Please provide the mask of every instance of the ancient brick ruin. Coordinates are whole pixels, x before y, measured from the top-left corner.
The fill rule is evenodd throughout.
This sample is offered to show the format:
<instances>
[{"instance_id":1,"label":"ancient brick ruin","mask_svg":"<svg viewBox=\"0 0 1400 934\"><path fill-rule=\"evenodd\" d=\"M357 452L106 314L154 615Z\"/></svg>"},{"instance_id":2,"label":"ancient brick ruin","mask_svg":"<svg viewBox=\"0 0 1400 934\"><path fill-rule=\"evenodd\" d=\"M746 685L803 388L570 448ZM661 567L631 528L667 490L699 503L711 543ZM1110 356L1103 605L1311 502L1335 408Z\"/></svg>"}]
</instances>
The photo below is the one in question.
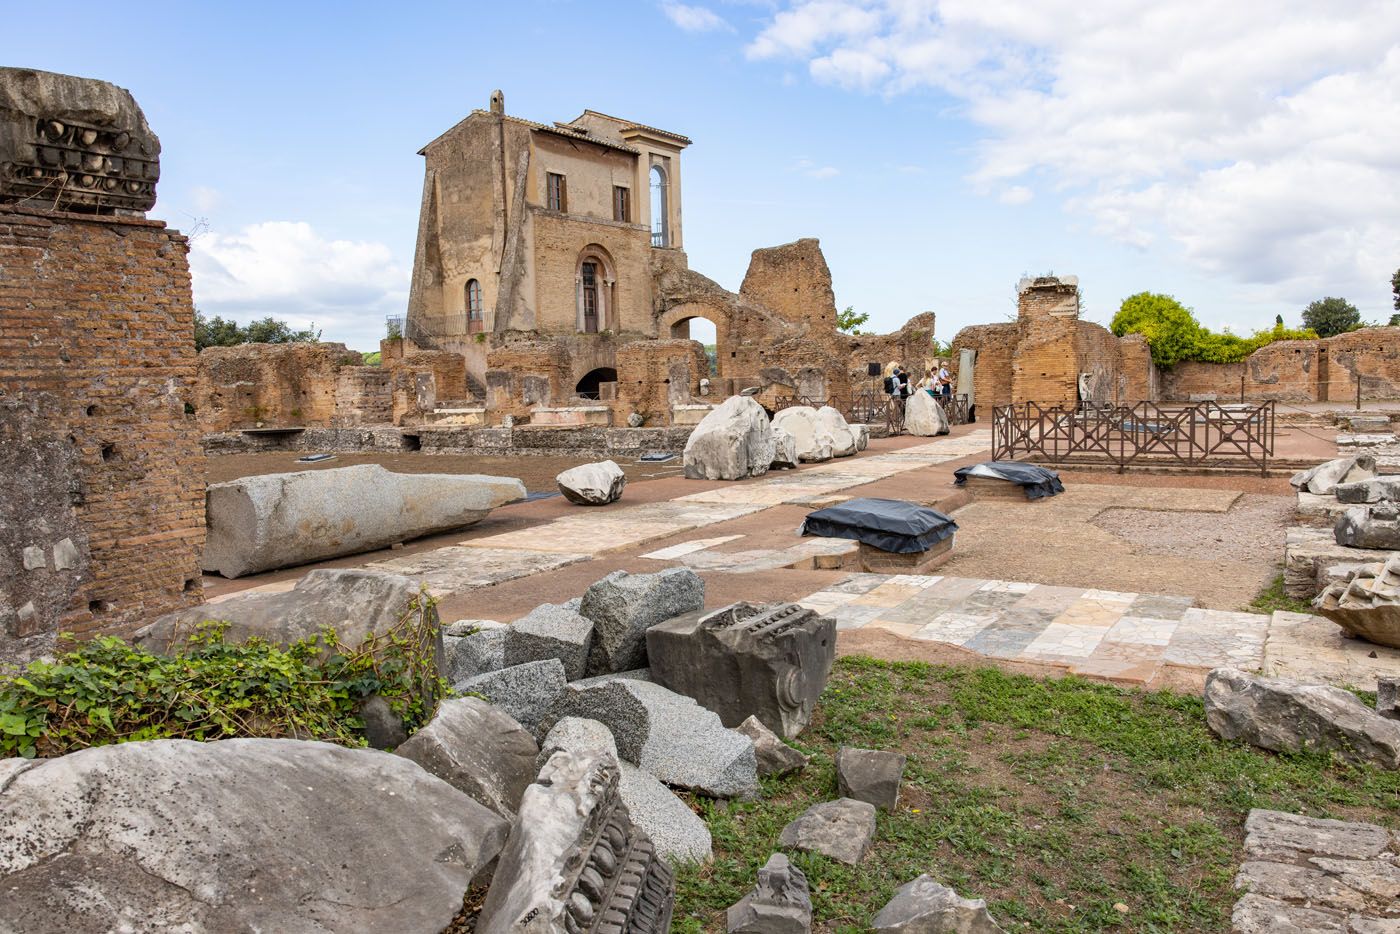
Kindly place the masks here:
<instances>
[{"instance_id":1,"label":"ancient brick ruin","mask_svg":"<svg viewBox=\"0 0 1400 934\"><path fill-rule=\"evenodd\" d=\"M162 222L138 216L153 200L159 145L129 93L108 83L17 69L0 69L0 145L11 146L35 132L46 142L36 150L37 167L20 158L0 184L0 460L0 537L19 546L0 552L0 656L24 658L48 650L58 630L87 634L127 632L137 622L202 600L199 560L204 540L204 474L200 432L191 408L195 361L187 240Z\"/></svg>"}]
</instances>

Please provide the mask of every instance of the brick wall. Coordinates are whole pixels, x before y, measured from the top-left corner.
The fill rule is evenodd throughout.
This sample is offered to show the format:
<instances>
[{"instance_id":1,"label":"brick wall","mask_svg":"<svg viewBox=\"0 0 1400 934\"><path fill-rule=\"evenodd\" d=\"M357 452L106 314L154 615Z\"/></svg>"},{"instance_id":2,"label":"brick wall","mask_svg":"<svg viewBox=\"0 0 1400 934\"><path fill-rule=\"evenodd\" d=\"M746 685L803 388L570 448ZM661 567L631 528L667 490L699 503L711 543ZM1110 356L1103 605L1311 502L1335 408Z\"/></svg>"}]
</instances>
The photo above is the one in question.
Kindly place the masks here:
<instances>
[{"instance_id":1,"label":"brick wall","mask_svg":"<svg viewBox=\"0 0 1400 934\"><path fill-rule=\"evenodd\" d=\"M1400 398L1400 328L1367 328L1322 340L1279 341L1259 349L1243 362L1231 364L1186 362L1162 370L1163 395L1170 400L1187 400L1192 396L1215 395L1222 399L1239 399L1242 386L1246 400L1273 400L1290 402L1355 400L1359 374L1363 400L1388 400Z\"/></svg>"},{"instance_id":2,"label":"brick wall","mask_svg":"<svg viewBox=\"0 0 1400 934\"><path fill-rule=\"evenodd\" d=\"M56 528L44 533L37 525L6 525L0 550L0 655L23 653L20 639L32 644L57 631L124 634L155 615L202 601L200 558L204 540L204 460L196 418L186 414L195 374L193 313L185 238L158 221L0 209L0 390L9 405L1 412L10 459L29 457L72 475L65 483L72 522L63 519L59 492L30 484L22 472L4 471L0 492L11 513L55 511ZM34 582L51 574L46 587Z\"/></svg>"},{"instance_id":3,"label":"brick wall","mask_svg":"<svg viewBox=\"0 0 1400 934\"><path fill-rule=\"evenodd\" d=\"M210 347L199 353L195 403L201 429L206 432L255 427L260 423L268 427L330 425L336 418L339 374L344 367L362 367L362 357L339 343L291 343L287 344L246 344L229 347Z\"/></svg>"},{"instance_id":4,"label":"brick wall","mask_svg":"<svg viewBox=\"0 0 1400 934\"><path fill-rule=\"evenodd\" d=\"M613 404L614 424L625 425L630 414L636 412L647 416L647 424L653 426L670 425L672 404L685 404L698 395L700 379L708 374L708 361L702 345L692 340L634 341L617 351L618 396Z\"/></svg>"}]
</instances>

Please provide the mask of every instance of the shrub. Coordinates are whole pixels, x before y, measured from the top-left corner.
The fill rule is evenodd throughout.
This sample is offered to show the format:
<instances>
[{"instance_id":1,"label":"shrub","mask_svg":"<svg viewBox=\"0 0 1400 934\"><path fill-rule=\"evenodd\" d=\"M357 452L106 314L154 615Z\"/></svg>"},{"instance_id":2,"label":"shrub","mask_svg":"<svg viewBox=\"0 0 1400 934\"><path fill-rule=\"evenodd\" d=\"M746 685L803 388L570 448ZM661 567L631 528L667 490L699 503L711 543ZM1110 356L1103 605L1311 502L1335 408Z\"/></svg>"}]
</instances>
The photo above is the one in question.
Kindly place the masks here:
<instances>
[{"instance_id":1,"label":"shrub","mask_svg":"<svg viewBox=\"0 0 1400 934\"><path fill-rule=\"evenodd\" d=\"M225 623L203 623L176 653L158 656L111 636L81 643L51 662L35 661L23 671L0 680L0 757L55 756L87 747L127 741L174 738L205 741L237 737L286 737L316 739L351 746L364 745L358 702L373 694L383 695L411 732L431 717L433 698L447 694L447 684L439 677L431 639L415 606L386 634L368 639L351 651L339 643L332 630L284 648L257 638L235 645L224 641Z\"/></svg>"},{"instance_id":2,"label":"shrub","mask_svg":"<svg viewBox=\"0 0 1400 934\"><path fill-rule=\"evenodd\" d=\"M1191 310L1170 296L1144 292L1126 298L1111 323L1113 334L1120 336L1131 333L1142 334L1148 342L1153 362L1160 366L1168 366L1185 361L1220 363L1240 362L1262 347L1279 340L1317 339L1318 334L1310 329L1290 329L1283 326L1281 316L1276 316L1275 327L1261 330L1246 338L1229 333L1215 333L1200 325Z\"/></svg>"}]
</instances>

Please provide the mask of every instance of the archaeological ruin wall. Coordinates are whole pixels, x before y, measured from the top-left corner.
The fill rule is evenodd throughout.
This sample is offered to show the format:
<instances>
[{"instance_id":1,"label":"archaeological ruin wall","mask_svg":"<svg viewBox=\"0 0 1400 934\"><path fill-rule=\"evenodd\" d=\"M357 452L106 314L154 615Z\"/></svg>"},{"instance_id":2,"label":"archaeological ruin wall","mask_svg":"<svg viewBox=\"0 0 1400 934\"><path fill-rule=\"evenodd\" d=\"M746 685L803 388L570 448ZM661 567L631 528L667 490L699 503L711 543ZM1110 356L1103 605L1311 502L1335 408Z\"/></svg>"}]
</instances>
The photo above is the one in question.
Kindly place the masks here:
<instances>
[{"instance_id":1,"label":"archaeological ruin wall","mask_svg":"<svg viewBox=\"0 0 1400 934\"><path fill-rule=\"evenodd\" d=\"M1237 400L1242 396L1249 401L1275 400L1284 402L1355 401L1359 388L1362 401L1400 399L1400 328L1366 328L1325 339L1280 341L1264 346L1239 363L1228 364L1185 362L1161 369L1162 397L1175 402L1204 399Z\"/></svg>"}]
</instances>

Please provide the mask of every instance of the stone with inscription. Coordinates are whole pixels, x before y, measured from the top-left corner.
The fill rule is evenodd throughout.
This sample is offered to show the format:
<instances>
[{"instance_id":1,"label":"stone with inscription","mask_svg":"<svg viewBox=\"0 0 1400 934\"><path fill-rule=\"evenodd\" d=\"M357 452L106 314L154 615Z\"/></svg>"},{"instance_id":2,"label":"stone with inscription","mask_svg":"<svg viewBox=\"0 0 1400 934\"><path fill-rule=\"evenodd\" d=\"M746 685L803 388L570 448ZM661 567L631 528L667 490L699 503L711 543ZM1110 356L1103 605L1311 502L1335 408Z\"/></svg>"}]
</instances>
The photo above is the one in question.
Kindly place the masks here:
<instances>
[{"instance_id":1,"label":"stone with inscription","mask_svg":"<svg viewBox=\"0 0 1400 934\"><path fill-rule=\"evenodd\" d=\"M590 754L558 751L545 763L536 781L526 788L517 820L503 850L475 928L478 934L556 934L662 934L669 930L675 899L673 871L632 819L620 795L620 772L617 762L605 751Z\"/></svg>"},{"instance_id":2,"label":"stone with inscription","mask_svg":"<svg viewBox=\"0 0 1400 934\"><path fill-rule=\"evenodd\" d=\"M557 475L556 483L560 492L569 502L579 505L604 505L615 502L620 499L626 484L626 476L621 467L610 459L601 462L581 465L564 471Z\"/></svg>"},{"instance_id":3,"label":"stone with inscription","mask_svg":"<svg viewBox=\"0 0 1400 934\"><path fill-rule=\"evenodd\" d=\"M727 910L726 922L728 934L805 934L811 930L812 908L808 883L805 874L790 862L785 854L775 852L758 872L755 888Z\"/></svg>"},{"instance_id":4,"label":"stone with inscription","mask_svg":"<svg viewBox=\"0 0 1400 934\"><path fill-rule=\"evenodd\" d=\"M684 477L692 479L735 480L766 474L774 458L775 446L772 428L765 410L754 400L746 396L732 396L704 417L689 435L683 453Z\"/></svg>"},{"instance_id":5,"label":"stone with inscription","mask_svg":"<svg viewBox=\"0 0 1400 934\"><path fill-rule=\"evenodd\" d=\"M672 568L653 574L630 574L624 571L617 571L594 583L584 594L578 612L594 624L594 634L589 656L588 673L595 675L631 670L647 664L646 631L664 620L701 609L704 601L704 583L693 571L683 568Z\"/></svg>"},{"instance_id":6,"label":"stone with inscription","mask_svg":"<svg viewBox=\"0 0 1400 934\"><path fill-rule=\"evenodd\" d=\"M716 611L697 610L650 628L646 635L653 680L673 690L691 697L718 714L726 726L736 727L752 715L779 736L792 739L806 727L828 679L835 657L835 621L793 603L759 605L741 602Z\"/></svg>"},{"instance_id":7,"label":"stone with inscription","mask_svg":"<svg viewBox=\"0 0 1400 934\"><path fill-rule=\"evenodd\" d=\"M889 934L1000 934L1003 930L988 913L985 900L963 898L953 889L943 885L925 873L900 887L892 898L871 921L871 929Z\"/></svg>"}]
</instances>

